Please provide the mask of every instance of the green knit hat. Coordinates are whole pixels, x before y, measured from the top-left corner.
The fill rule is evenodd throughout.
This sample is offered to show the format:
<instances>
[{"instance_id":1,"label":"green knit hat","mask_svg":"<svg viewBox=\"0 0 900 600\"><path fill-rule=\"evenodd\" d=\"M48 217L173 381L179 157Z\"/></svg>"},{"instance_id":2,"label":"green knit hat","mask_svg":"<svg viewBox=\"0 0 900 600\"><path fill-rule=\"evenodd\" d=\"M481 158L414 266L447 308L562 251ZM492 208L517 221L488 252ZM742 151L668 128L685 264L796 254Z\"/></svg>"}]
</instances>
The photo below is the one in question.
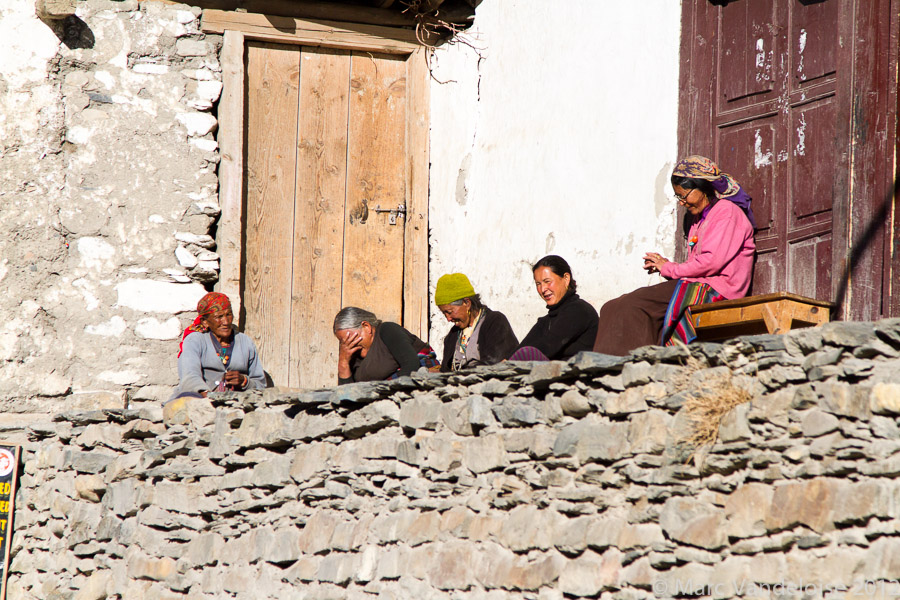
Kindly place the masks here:
<instances>
[{"instance_id":1,"label":"green knit hat","mask_svg":"<svg viewBox=\"0 0 900 600\"><path fill-rule=\"evenodd\" d=\"M475 295L474 288L465 274L459 273L441 275L437 282L434 299L436 305L441 306L461 299L470 297Z\"/></svg>"}]
</instances>

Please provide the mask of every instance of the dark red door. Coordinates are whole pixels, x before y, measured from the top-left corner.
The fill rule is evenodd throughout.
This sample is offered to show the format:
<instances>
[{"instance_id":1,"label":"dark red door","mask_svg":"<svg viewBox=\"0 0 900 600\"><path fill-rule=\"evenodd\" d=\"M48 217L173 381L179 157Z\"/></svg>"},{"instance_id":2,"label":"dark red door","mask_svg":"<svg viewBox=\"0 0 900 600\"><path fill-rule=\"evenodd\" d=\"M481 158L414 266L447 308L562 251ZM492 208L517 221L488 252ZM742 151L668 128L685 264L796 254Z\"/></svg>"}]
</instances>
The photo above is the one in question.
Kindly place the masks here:
<instances>
[{"instance_id":1,"label":"dark red door","mask_svg":"<svg viewBox=\"0 0 900 600\"><path fill-rule=\"evenodd\" d=\"M759 229L756 238L758 250L752 293L787 291L816 298L842 301L844 315L853 318L875 318L888 313L889 236L883 206L892 189L895 85L887 70L898 54L888 25L896 20L893 0L686 0L683 5L681 96L679 131L680 154L708 154L742 183L751 195ZM853 162L862 153L874 162L864 167ZM860 90L865 88L871 105L860 106ZM872 58L861 52L860 39L876 45L867 48ZM869 72L883 63L884 73ZM854 71L861 67L869 70L864 75Z\"/></svg>"}]
</instances>

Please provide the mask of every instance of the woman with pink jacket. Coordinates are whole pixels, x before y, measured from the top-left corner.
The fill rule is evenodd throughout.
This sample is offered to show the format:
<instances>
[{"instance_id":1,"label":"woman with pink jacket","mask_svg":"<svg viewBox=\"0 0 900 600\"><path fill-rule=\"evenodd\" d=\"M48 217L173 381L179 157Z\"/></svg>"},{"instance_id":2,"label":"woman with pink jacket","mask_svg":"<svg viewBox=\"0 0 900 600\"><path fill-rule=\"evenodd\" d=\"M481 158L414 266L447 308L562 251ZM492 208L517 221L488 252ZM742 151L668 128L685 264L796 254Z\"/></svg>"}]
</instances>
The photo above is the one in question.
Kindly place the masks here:
<instances>
[{"instance_id":1,"label":"woman with pink jacket","mask_svg":"<svg viewBox=\"0 0 900 600\"><path fill-rule=\"evenodd\" d=\"M685 225L687 231L688 259L682 263L675 263L654 252L644 255L644 270L661 275L668 280L656 285L640 288L604 304L600 311L598 330L593 351L615 355L624 355L638 347L651 344L672 345L680 341L688 344L696 338L689 311L690 305L744 297L750 288L755 254L754 231L755 225L748 195L731 176L720 171L710 159L700 156L689 156L677 164L670 179L676 198L686 208Z\"/></svg>"}]
</instances>

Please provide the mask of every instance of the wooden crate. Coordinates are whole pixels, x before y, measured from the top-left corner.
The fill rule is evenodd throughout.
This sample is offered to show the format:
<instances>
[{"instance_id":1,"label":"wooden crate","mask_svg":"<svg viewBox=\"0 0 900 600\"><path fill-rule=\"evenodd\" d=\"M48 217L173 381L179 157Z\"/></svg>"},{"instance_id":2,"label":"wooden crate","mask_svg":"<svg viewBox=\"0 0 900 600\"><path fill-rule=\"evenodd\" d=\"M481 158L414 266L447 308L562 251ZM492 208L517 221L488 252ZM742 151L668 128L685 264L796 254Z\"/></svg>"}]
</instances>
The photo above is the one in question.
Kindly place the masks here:
<instances>
[{"instance_id":1,"label":"wooden crate","mask_svg":"<svg viewBox=\"0 0 900 600\"><path fill-rule=\"evenodd\" d=\"M695 305L691 307L692 320L699 339L706 341L721 340L738 336L768 333L783 333L793 329L821 325L829 321L832 307L831 303L784 292L779 292L731 300Z\"/></svg>"}]
</instances>

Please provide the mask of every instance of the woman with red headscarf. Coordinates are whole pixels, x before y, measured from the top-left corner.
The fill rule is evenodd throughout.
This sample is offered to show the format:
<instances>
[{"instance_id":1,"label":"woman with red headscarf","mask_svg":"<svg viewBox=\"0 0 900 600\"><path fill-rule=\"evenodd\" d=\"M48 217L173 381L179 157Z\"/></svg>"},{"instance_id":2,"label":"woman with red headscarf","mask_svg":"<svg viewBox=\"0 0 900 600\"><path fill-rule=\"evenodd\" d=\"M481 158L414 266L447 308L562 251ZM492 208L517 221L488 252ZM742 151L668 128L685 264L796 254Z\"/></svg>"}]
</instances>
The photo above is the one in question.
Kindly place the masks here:
<instances>
[{"instance_id":1,"label":"woman with red headscarf","mask_svg":"<svg viewBox=\"0 0 900 600\"><path fill-rule=\"evenodd\" d=\"M197 309L198 315L194 322L185 330L178 357L179 385L172 397L189 396L206 396L209 391L260 389L266 387L265 375L254 343L249 337L233 330L233 314L229 298L223 293L212 292L207 294L198 302Z\"/></svg>"}]
</instances>

